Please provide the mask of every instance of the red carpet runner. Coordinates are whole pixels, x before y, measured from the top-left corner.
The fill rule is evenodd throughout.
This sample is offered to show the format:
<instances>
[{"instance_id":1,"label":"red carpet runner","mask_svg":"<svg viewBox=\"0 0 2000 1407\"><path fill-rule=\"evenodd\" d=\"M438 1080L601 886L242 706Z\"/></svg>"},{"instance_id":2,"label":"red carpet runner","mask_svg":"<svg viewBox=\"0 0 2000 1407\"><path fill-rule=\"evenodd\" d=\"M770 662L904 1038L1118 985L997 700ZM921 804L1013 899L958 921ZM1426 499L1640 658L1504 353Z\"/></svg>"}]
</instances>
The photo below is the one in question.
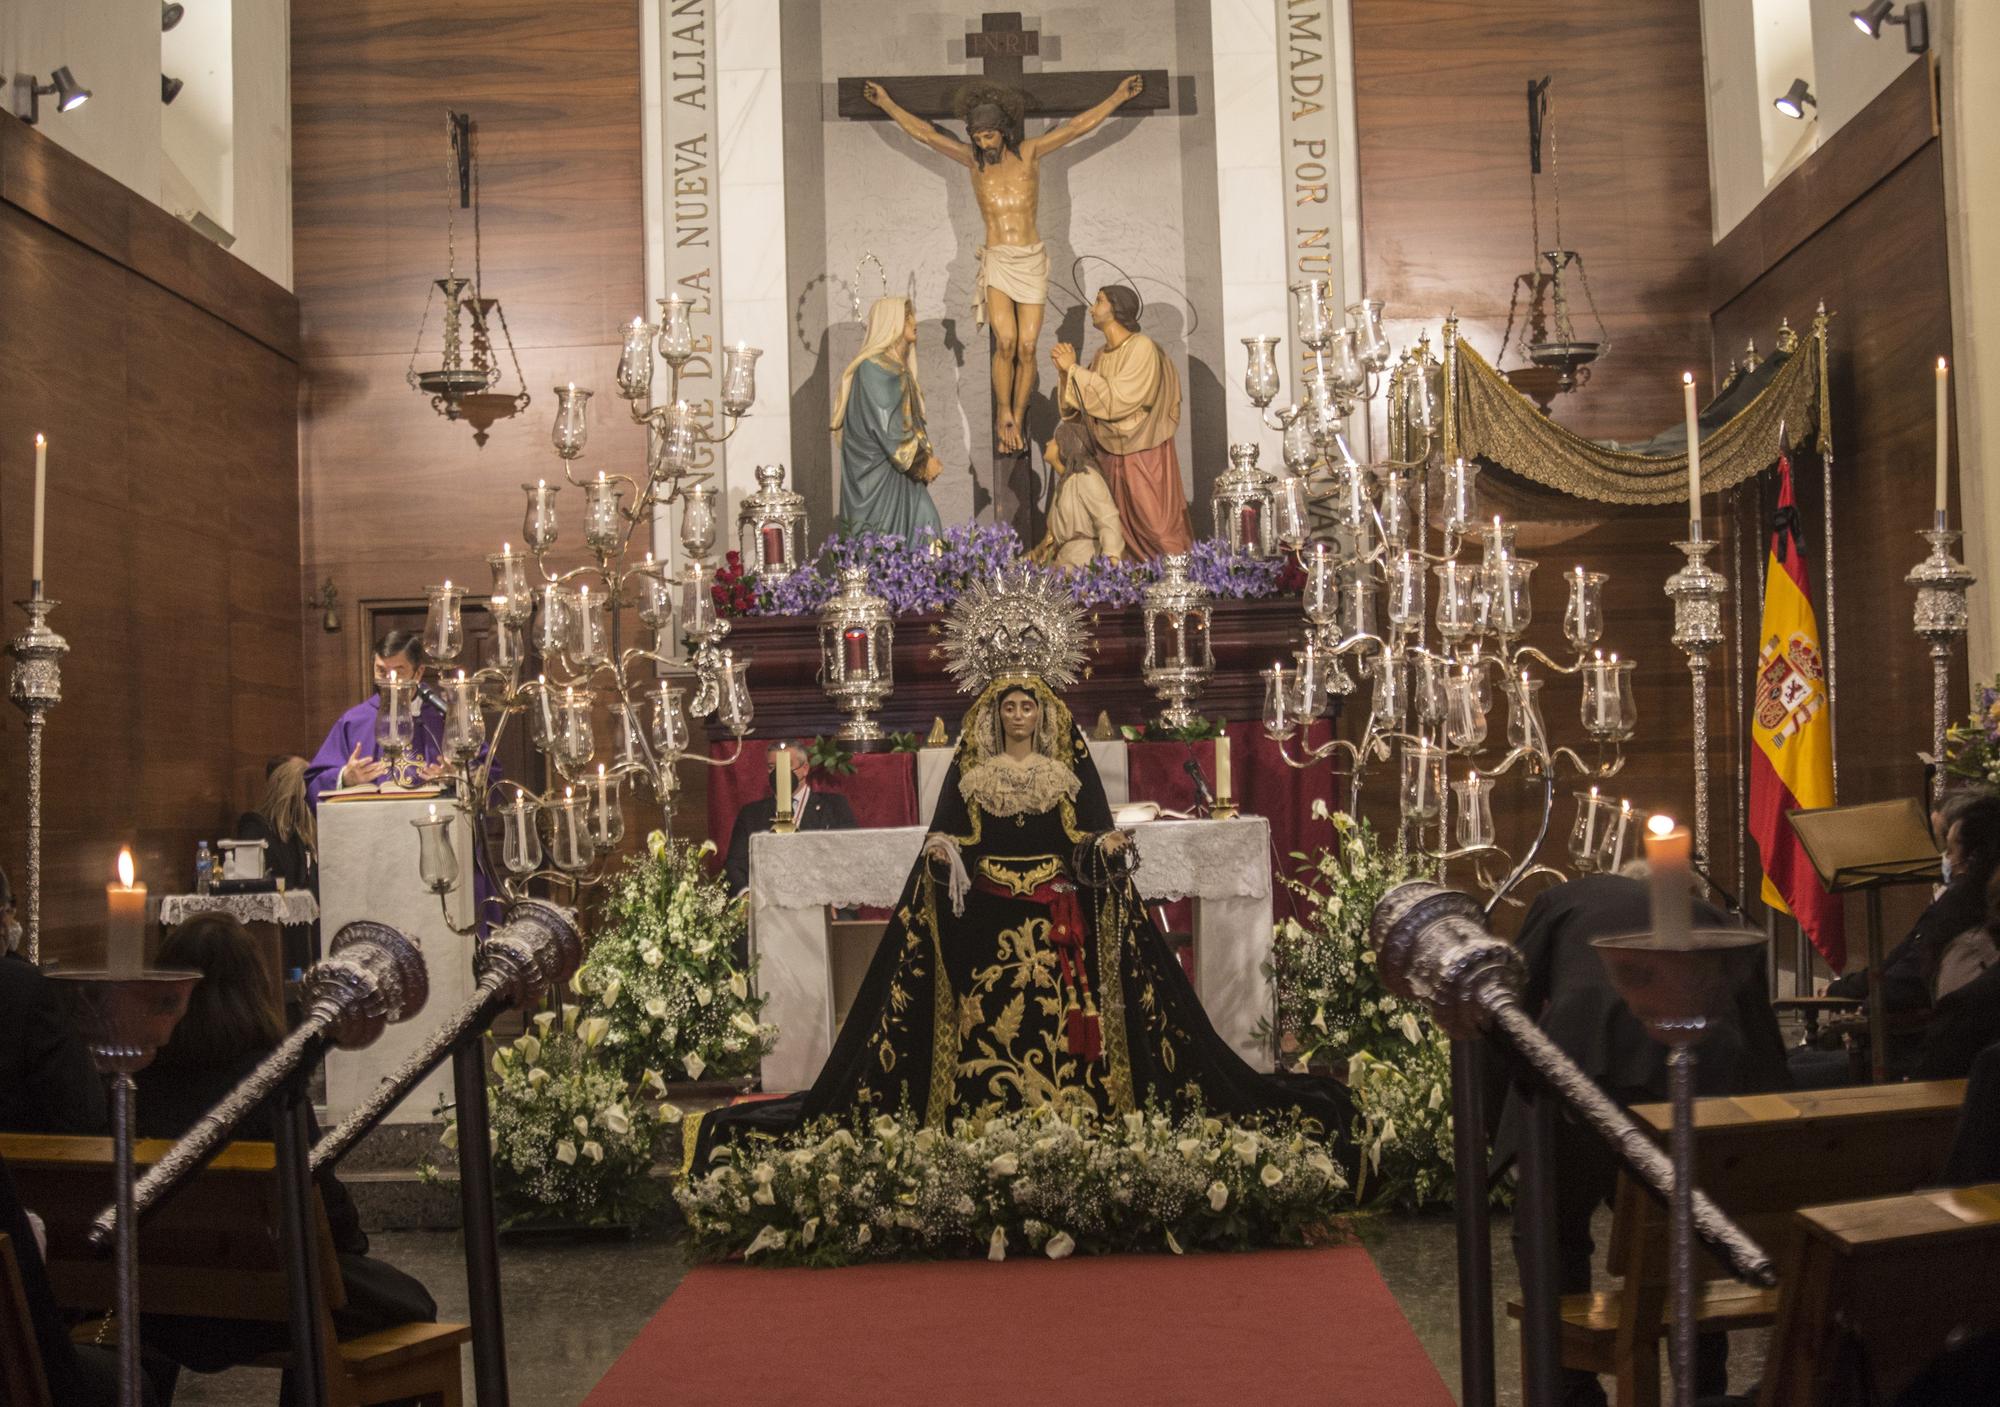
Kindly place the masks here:
<instances>
[{"instance_id":1,"label":"red carpet runner","mask_svg":"<svg viewBox=\"0 0 2000 1407\"><path fill-rule=\"evenodd\" d=\"M717 1407L724 1404L866 1404L870 1407L983 1403L1164 1404L1307 1403L1359 1407L1450 1407L1453 1399L1361 1247L1226 1254L906 1263L823 1271L707 1266L692 1271L587 1398L584 1407Z\"/></svg>"}]
</instances>

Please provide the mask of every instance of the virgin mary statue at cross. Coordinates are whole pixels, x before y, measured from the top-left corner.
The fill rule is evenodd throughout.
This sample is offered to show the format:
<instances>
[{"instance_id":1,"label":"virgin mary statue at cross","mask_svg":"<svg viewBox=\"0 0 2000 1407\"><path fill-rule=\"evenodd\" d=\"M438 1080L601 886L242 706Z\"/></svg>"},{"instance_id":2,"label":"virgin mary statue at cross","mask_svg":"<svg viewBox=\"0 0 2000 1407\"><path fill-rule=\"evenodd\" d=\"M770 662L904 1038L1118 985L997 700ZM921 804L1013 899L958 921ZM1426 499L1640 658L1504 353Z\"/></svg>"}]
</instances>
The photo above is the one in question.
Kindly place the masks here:
<instances>
[{"instance_id":1,"label":"virgin mary statue at cross","mask_svg":"<svg viewBox=\"0 0 2000 1407\"><path fill-rule=\"evenodd\" d=\"M1023 424L1037 380L1035 349L1044 318L1050 262L1038 228L1040 158L1095 130L1118 108L1144 91L1144 78L1136 73L1123 78L1105 99L1032 138L1021 135L1026 95L998 84L974 84L965 90L956 106L970 141L962 141L900 106L881 83L868 81L863 95L915 140L967 167L985 226L985 242L979 249L975 316L993 328L992 375L997 450L1007 456L1026 452Z\"/></svg>"}]
</instances>

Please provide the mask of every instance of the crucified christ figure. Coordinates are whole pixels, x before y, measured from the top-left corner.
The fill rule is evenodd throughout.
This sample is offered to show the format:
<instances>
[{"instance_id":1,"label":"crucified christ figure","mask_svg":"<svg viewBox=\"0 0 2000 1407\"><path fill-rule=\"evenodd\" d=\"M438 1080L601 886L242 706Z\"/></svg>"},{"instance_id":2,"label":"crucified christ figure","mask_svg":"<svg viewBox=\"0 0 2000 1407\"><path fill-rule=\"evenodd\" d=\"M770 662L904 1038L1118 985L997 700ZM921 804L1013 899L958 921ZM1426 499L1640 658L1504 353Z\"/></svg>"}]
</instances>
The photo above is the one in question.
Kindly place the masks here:
<instances>
[{"instance_id":1,"label":"crucified christ figure","mask_svg":"<svg viewBox=\"0 0 2000 1407\"><path fill-rule=\"evenodd\" d=\"M1035 348L1044 318L1049 261L1037 227L1040 158L1097 129L1116 109L1143 91L1145 81L1137 74L1124 78L1104 100L1034 137L1022 138L1023 94L991 84L970 89L958 106L970 140L963 142L900 106L880 83L867 82L864 96L914 139L967 167L985 224L985 242L978 251L978 319L993 326L992 373L997 451L1010 455L1026 452L1024 420L1037 380Z\"/></svg>"}]
</instances>

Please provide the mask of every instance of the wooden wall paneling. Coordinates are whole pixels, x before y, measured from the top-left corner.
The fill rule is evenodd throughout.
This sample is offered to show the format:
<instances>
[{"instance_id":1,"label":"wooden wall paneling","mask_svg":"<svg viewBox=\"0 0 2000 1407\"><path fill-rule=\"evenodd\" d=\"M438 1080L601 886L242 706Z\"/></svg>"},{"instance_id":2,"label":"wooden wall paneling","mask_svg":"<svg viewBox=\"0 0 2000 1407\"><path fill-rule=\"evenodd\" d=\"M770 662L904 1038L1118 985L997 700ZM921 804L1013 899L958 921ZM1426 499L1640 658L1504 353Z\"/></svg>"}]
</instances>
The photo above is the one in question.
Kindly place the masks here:
<instances>
[{"instance_id":1,"label":"wooden wall paneling","mask_svg":"<svg viewBox=\"0 0 2000 1407\"><path fill-rule=\"evenodd\" d=\"M627 0L467 0L445 12L420 0L362 0L354 5L293 7L294 213L297 273L306 347L300 449L305 590L332 578L341 596L342 633L307 633L307 726L315 741L362 689L372 607L421 599L425 586L447 579L489 589L485 555L522 542L522 484L562 476L548 438L556 383L593 387L591 444L578 473L631 472L642 463L644 439L615 393L614 374L623 326L645 309L638 8ZM404 381L430 282L444 273L447 206L446 107L472 113L479 164L482 273L487 294L499 297L533 401L524 414L495 423L482 447L464 422L448 422ZM558 502L565 529L553 561L565 567L578 561L581 492L568 488ZM469 212L456 216L460 272L473 252ZM434 353L440 335L434 306L425 343Z\"/></svg>"},{"instance_id":2,"label":"wooden wall paneling","mask_svg":"<svg viewBox=\"0 0 2000 1407\"><path fill-rule=\"evenodd\" d=\"M297 745L301 716L296 447L297 367L279 351L287 296L204 241L181 249L158 221L177 222L15 123L0 121L0 298L9 334L0 340L0 425L15 427L0 442L0 576L7 600L26 593L32 523L33 431L50 435L47 590L61 604L51 621L72 646L63 664L64 698L45 731L44 959L101 960L104 890L118 845L130 843L154 892L170 893L190 882L195 841L223 834L260 788L265 755ZM0 770L6 781L0 855L20 892L25 823L25 726L12 707L0 712Z\"/></svg>"}]
</instances>

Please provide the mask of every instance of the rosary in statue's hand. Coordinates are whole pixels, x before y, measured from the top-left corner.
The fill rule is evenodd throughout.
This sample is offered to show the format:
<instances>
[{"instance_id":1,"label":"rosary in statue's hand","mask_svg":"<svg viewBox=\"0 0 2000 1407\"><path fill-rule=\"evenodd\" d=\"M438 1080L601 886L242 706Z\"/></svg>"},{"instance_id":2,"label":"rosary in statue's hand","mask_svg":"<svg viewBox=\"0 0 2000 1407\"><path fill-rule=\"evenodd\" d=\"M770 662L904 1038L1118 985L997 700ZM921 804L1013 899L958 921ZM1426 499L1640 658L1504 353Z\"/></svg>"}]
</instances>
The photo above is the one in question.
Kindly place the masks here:
<instances>
[{"instance_id":1,"label":"rosary in statue's hand","mask_svg":"<svg viewBox=\"0 0 2000 1407\"><path fill-rule=\"evenodd\" d=\"M1114 830L1101 835L1099 842L1100 848L1108 856L1114 856L1126 850L1132 841L1129 832Z\"/></svg>"}]
</instances>

